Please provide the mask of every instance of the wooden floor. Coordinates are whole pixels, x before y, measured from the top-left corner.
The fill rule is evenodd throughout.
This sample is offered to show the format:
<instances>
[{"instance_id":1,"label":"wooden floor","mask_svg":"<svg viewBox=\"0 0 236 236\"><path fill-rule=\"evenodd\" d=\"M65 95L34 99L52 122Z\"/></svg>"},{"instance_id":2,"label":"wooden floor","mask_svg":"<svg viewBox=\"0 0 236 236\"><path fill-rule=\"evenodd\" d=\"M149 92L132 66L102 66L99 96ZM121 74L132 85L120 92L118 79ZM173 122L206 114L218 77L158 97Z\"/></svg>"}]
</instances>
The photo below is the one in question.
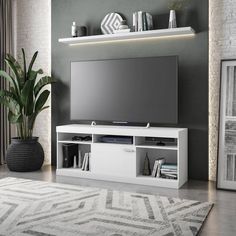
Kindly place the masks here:
<instances>
[{"instance_id":1,"label":"wooden floor","mask_svg":"<svg viewBox=\"0 0 236 236\"><path fill-rule=\"evenodd\" d=\"M207 201L211 202L215 204L206 221L204 225L200 234L202 236L236 236L236 192L224 191L220 191L215 189L215 183L213 182L190 181L183 187L179 190L167 189L163 188L151 187L128 184L99 181L90 180L56 176L54 168L46 166L40 171L28 173L18 173L9 171L6 166L0 166L0 178L9 177L15 177L47 181L52 182L68 183L77 185L88 186L113 189L127 191L144 193L153 194L158 194L167 196L183 198L201 201Z\"/></svg>"}]
</instances>

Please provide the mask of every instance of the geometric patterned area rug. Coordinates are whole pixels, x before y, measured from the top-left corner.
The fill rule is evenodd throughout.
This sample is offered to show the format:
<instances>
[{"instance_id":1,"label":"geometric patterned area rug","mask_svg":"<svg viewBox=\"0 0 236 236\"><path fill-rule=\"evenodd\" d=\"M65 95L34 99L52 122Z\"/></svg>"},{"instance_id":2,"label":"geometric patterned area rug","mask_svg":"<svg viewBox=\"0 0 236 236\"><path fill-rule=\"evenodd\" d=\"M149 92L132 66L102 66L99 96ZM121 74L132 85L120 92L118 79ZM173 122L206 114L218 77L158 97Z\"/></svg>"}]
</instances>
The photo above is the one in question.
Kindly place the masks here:
<instances>
[{"instance_id":1,"label":"geometric patterned area rug","mask_svg":"<svg viewBox=\"0 0 236 236\"><path fill-rule=\"evenodd\" d=\"M0 235L8 236L12 235L17 236L104 236L124 236L128 235L137 236L175 236L188 236L197 235L203 223L212 207L210 203L154 195L142 194L79 186L45 182L14 178L5 178L0 180Z\"/></svg>"}]
</instances>

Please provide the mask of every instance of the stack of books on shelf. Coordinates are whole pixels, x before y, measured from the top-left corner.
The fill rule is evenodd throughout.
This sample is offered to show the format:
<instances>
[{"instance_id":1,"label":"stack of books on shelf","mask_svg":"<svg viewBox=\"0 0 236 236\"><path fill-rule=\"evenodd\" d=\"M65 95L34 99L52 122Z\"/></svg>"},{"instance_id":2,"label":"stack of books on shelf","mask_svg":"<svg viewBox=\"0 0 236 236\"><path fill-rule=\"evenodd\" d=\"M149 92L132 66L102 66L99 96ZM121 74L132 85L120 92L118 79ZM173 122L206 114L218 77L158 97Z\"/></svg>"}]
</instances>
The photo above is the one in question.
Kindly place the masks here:
<instances>
[{"instance_id":1,"label":"stack of books on shelf","mask_svg":"<svg viewBox=\"0 0 236 236\"><path fill-rule=\"evenodd\" d=\"M84 156L81 170L84 171L89 171L90 167L89 166L89 160L91 156L91 155L90 151L89 153L85 153Z\"/></svg>"},{"instance_id":2,"label":"stack of books on shelf","mask_svg":"<svg viewBox=\"0 0 236 236\"><path fill-rule=\"evenodd\" d=\"M177 165L175 164L170 164L166 163L162 165L161 168L160 173L161 171L161 177L164 178L173 179L177 179L178 176L177 171Z\"/></svg>"},{"instance_id":3,"label":"stack of books on shelf","mask_svg":"<svg viewBox=\"0 0 236 236\"><path fill-rule=\"evenodd\" d=\"M151 14L146 12L139 11L134 13L133 14L133 30L136 31L140 31L153 30L153 21L152 16Z\"/></svg>"}]
</instances>

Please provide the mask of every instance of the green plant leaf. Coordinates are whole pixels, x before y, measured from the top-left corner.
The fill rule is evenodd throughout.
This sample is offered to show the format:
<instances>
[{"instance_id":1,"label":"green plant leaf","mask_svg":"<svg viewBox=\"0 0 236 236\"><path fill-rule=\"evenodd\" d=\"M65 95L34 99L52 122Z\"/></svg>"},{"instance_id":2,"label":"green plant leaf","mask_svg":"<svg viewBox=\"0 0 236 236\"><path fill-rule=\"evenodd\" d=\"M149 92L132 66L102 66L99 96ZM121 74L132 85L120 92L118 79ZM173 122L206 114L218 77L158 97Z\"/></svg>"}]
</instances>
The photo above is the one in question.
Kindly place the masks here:
<instances>
[{"instance_id":1,"label":"green plant leaf","mask_svg":"<svg viewBox=\"0 0 236 236\"><path fill-rule=\"evenodd\" d=\"M27 115L31 115L33 113L34 105L33 89L35 81L33 80L27 80L22 90L21 95L21 101L24 107L25 113Z\"/></svg>"},{"instance_id":2,"label":"green plant leaf","mask_svg":"<svg viewBox=\"0 0 236 236\"><path fill-rule=\"evenodd\" d=\"M10 91L4 90L0 90L0 97L11 97L12 98L18 102L17 99L17 97L15 93Z\"/></svg>"},{"instance_id":3,"label":"green plant leaf","mask_svg":"<svg viewBox=\"0 0 236 236\"><path fill-rule=\"evenodd\" d=\"M46 106L42 108L37 112L35 112L30 116L29 117L28 121L29 129L32 130L33 130L34 125L37 115L42 111L50 107L48 106Z\"/></svg>"},{"instance_id":4,"label":"green plant leaf","mask_svg":"<svg viewBox=\"0 0 236 236\"><path fill-rule=\"evenodd\" d=\"M16 100L20 103L20 99L17 98L19 98L17 92L14 87L10 86L9 90L13 95L14 93L15 99Z\"/></svg>"},{"instance_id":5,"label":"green plant leaf","mask_svg":"<svg viewBox=\"0 0 236 236\"><path fill-rule=\"evenodd\" d=\"M31 70L28 77L28 80L36 80L37 79L37 75L40 74L44 73L43 72L42 69L37 70L39 71L35 71Z\"/></svg>"},{"instance_id":6,"label":"green plant leaf","mask_svg":"<svg viewBox=\"0 0 236 236\"><path fill-rule=\"evenodd\" d=\"M15 91L19 91L18 88L17 84L13 78L4 71L0 70L0 79L2 77L9 81L12 86L14 87Z\"/></svg>"},{"instance_id":7,"label":"green plant leaf","mask_svg":"<svg viewBox=\"0 0 236 236\"><path fill-rule=\"evenodd\" d=\"M9 63L10 61L10 64L8 64L13 71L16 76L19 77L23 78L24 76L24 72L22 68L18 62L11 54L7 54L6 59Z\"/></svg>"},{"instance_id":8,"label":"green plant leaf","mask_svg":"<svg viewBox=\"0 0 236 236\"><path fill-rule=\"evenodd\" d=\"M18 83L18 87L21 89L24 83L24 72L21 67L19 63L18 63L14 57L9 54L8 53L6 58L5 61L10 68L14 75L15 75L16 79L16 80Z\"/></svg>"},{"instance_id":9,"label":"green plant leaf","mask_svg":"<svg viewBox=\"0 0 236 236\"><path fill-rule=\"evenodd\" d=\"M0 103L7 107L13 114L19 114L20 112L20 106L13 98L9 97L0 97Z\"/></svg>"},{"instance_id":10,"label":"green plant leaf","mask_svg":"<svg viewBox=\"0 0 236 236\"><path fill-rule=\"evenodd\" d=\"M38 53L38 51L36 51L33 56L31 62L30 62L27 75L27 79L28 79L31 71L33 67L33 65L37 57Z\"/></svg>"},{"instance_id":11,"label":"green plant leaf","mask_svg":"<svg viewBox=\"0 0 236 236\"><path fill-rule=\"evenodd\" d=\"M24 81L28 80L27 79L27 72L26 69L27 71L26 66L26 61L25 52L23 48L22 49L23 60L24 70Z\"/></svg>"},{"instance_id":12,"label":"green plant leaf","mask_svg":"<svg viewBox=\"0 0 236 236\"><path fill-rule=\"evenodd\" d=\"M45 76L41 78L37 83L34 88L34 94L36 98L38 94L40 92L43 87L49 84L56 82L57 81L53 78L49 76Z\"/></svg>"},{"instance_id":13,"label":"green plant leaf","mask_svg":"<svg viewBox=\"0 0 236 236\"><path fill-rule=\"evenodd\" d=\"M44 90L39 96L37 100L36 99L35 108L35 112L38 113L42 108L46 102L49 96L50 92L49 90Z\"/></svg>"},{"instance_id":14,"label":"green plant leaf","mask_svg":"<svg viewBox=\"0 0 236 236\"><path fill-rule=\"evenodd\" d=\"M22 123L23 121L22 114L18 114L16 115L10 111L8 113L8 118L9 122L14 124L18 123Z\"/></svg>"}]
</instances>

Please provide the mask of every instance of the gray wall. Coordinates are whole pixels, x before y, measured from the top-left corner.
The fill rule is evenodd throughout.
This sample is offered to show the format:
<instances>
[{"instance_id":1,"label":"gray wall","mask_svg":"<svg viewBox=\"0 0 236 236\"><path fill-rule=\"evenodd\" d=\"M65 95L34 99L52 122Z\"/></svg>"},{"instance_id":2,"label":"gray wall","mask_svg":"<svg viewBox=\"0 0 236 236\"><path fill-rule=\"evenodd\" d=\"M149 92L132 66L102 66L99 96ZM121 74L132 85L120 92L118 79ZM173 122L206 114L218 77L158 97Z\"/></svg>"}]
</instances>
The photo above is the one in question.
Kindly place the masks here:
<instances>
[{"instance_id":1,"label":"gray wall","mask_svg":"<svg viewBox=\"0 0 236 236\"><path fill-rule=\"evenodd\" d=\"M188 8L178 13L177 17L179 26L191 26L197 31L197 35L193 38L182 38L155 40L132 42L125 42L80 46L68 46L58 43L58 38L69 37L72 20L88 26L90 34L96 34L100 33L99 26L102 19L109 12L118 12L123 14L131 26L132 22L132 13L139 10L150 12L154 16L156 28L166 28L168 24L168 15L167 0L96 0L52 0L52 75L58 79L58 83L53 87L52 94L52 158L54 165L56 161L56 145L55 126L70 123L70 90L69 86L70 82L70 61L104 59L142 57L155 56L178 55L179 59L179 127L185 127L189 128L189 178L208 180L208 1L204 0L191 0Z\"/></svg>"}]
</instances>

